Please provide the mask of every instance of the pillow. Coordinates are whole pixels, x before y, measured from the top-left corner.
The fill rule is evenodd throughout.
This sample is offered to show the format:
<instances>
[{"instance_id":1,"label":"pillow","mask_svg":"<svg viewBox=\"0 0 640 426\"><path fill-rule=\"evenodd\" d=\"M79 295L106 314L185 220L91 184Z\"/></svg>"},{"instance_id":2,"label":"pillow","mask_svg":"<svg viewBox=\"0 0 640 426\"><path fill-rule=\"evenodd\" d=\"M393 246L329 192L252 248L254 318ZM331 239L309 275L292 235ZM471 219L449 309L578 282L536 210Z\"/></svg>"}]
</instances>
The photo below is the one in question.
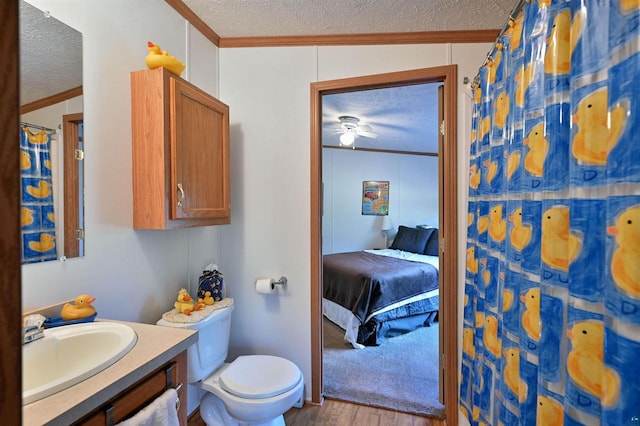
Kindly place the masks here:
<instances>
[{"instance_id":1,"label":"pillow","mask_svg":"<svg viewBox=\"0 0 640 426\"><path fill-rule=\"evenodd\" d=\"M425 255L435 256L439 256L439 235L438 228L431 228L432 232L424 250Z\"/></svg>"},{"instance_id":2,"label":"pillow","mask_svg":"<svg viewBox=\"0 0 640 426\"><path fill-rule=\"evenodd\" d=\"M398 231L390 248L414 253L421 254L424 252L427 242L435 229L424 229L412 228L404 226L399 226Z\"/></svg>"}]
</instances>

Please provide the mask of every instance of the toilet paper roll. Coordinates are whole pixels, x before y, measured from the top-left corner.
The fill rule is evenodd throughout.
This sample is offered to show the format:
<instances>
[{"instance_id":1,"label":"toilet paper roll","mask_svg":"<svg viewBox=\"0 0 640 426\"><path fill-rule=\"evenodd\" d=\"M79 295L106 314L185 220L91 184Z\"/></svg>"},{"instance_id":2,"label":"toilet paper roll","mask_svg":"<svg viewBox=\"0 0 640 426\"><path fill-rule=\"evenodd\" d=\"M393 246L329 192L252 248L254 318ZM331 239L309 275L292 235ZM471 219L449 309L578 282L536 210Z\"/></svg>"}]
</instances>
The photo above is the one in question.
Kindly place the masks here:
<instances>
[{"instance_id":1,"label":"toilet paper roll","mask_svg":"<svg viewBox=\"0 0 640 426\"><path fill-rule=\"evenodd\" d=\"M271 294L276 292L275 288L274 279L265 278L264 279L260 279L256 281L256 291L261 294Z\"/></svg>"}]
</instances>

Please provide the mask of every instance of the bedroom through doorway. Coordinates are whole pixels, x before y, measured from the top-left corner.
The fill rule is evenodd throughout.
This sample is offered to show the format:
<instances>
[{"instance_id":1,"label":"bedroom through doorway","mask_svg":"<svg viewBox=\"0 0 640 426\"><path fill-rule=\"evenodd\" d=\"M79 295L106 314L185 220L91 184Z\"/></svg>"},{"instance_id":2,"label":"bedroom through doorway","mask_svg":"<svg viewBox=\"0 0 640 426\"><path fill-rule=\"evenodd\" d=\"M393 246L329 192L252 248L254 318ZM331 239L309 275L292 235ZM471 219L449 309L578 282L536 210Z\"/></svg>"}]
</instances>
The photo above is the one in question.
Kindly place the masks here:
<instances>
[{"instance_id":1,"label":"bedroom through doorway","mask_svg":"<svg viewBox=\"0 0 640 426\"><path fill-rule=\"evenodd\" d=\"M364 362L377 370L374 361L408 366L407 348L418 342L435 341L424 348L416 366L427 374L433 365L439 365L435 373L435 398L445 403L446 418L455 418L457 351L457 285L456 120L456 66L447 66L316 83L312 84L311 218L312 264L312 401L321 403L327 389L334 393L334 380L361 381L348 370L328 377L323 370L324 350L328 361L337 353L348 363L358 364L365 353L383 360ZM436 260L436 289L439 293L438 321L434 322L434 309L429 296L417 299L407 308L385 308L388 315L375 315L374 319L382 319L376 328L416 330L387 339L383 332L372 337L364 350L354 349L361 344L355 336L350 344L340 340L354 320L327 320L323 314L323 255L328 254L385 250L396 238L395 233L402 230L400 225L411 230L425 228L429 235L436 229L432 250ZM424 90L422 112L439 103L443 106L432 120L435 143L429 148L406 145L408 137L400 135L415 124L416 117L392 117L381 112L385 109L397 110L414 90ZM388 183L388 204L380 203L375 208L389 208L388 214L366 215L369 199L365 200L366 182L370 179ZM420 400L426 398L416 392L396 396L407 401L396 406L397 411L420 412ZM364 396L358 394L350 400L381 406L365 392ZM375 107L367 103L376 92L387 93L385 102L376 102ZM410 190L435 193L431 196L410 200ZM360 108L346 108L347 98L361 102ZM427 265L416 272L424 276ZM396 351L398 360L388 359ZM335 369L335 364L326 364L327 369ZM424 322L436 327L421 327ZM400 202L401 194L405 196L404 205ZM441 122L445 134L440 136ZM446 239L448 251L443 251ZM438 103L438 90L442 101Z\"/></svg>"}]
</instances>

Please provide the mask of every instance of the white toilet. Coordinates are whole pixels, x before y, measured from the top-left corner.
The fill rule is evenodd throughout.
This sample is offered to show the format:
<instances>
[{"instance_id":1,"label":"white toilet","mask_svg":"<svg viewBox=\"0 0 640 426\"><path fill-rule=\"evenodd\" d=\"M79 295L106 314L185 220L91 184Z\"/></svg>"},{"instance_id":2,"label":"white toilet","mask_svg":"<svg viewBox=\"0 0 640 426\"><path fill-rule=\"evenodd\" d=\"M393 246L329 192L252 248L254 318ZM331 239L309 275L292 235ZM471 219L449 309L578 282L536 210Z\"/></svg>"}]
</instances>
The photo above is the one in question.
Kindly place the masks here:
<instances>
[{"instance_id":1,"label":"white toilet","mask_svg":"<svg viewBox=\"0 0 640 426\"><path fill-rule=\"evenodd\" d=\"M303 376L299 368L290 361L279 357L263 355L240 356L233 362L224 364L228 351L231 315L233 303L226 307L217 309L200 321L191 323L182 323L172 322L162 319L158 321L157 325L198 330L198 342L187 349L188 413L194 410L196 405L200 401L200 415L207 425L226 426L246 425L265 426L280 426L285 425L283 414L292 407L302 403L304 386Z\"/></svg>"}]
</instances>

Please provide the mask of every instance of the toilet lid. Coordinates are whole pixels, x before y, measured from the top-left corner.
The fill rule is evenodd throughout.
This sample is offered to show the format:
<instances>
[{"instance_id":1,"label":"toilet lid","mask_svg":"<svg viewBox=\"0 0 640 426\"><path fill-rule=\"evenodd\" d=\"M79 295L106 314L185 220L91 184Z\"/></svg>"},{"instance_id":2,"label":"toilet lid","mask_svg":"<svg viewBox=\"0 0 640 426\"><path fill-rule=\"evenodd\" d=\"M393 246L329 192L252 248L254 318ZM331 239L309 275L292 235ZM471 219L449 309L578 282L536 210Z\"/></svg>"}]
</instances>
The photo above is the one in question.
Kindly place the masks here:
<instances>
[{"instance_id":1,"label":"toilet lid","mask_svg":"<svg viewBox=\"0 0 640 426\"><path fill-rule=\"evenodd\" d=\"M220 376L219 381L220 386L226 391L241 398L254 399L266 398L282 394L295 387L301 379L301 373L298 367L290 361L279 357L264 355L252 355L248 356L240 356L228 366Z\"/></svg>"}]
</instances>

